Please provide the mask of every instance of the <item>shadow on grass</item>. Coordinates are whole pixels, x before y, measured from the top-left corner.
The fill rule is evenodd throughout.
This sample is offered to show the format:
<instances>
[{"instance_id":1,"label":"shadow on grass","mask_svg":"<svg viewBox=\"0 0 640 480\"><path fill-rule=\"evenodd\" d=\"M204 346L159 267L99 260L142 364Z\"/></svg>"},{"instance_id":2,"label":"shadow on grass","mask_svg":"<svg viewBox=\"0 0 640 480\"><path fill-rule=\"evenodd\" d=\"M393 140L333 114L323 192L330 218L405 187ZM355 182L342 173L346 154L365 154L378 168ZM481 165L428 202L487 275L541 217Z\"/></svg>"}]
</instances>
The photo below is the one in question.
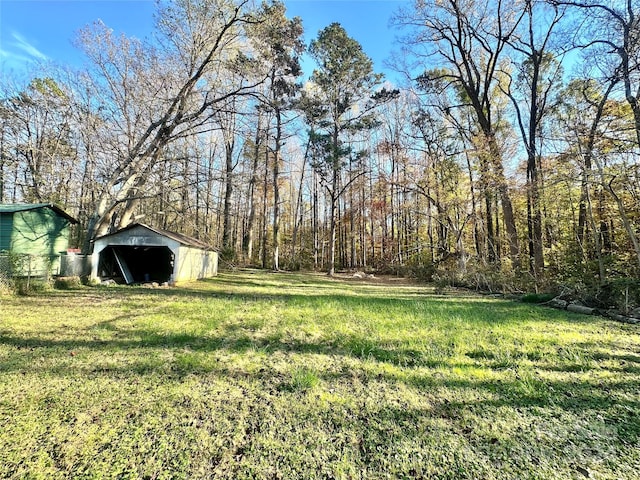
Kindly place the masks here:
<instances>
[{"instance_id":1,"label":"shadow on grass","mask_svg":"<svg viewBox=\"0 0 640 480\"><path fill-rule=\"evenodd\" d=\"M107 298L117 296L124 302L143 298L148 304L156 298L160 301L175 299L201 301L212 299L230 300L240 303L263 302L289 302L300 307L322 308L323 305L330 304L347 311L357 307L362 307L375 311L401 312L416 313L415 306L417 301L426 311L436 311L441 317L464 321L473 324L485 325L530 323L538 321L575 321L586 324L600 322L602 318L581 315L488 297L484 297L463 291L447 294L436 294L431 286L411 284L398 286L333 279L316 274L306 275L287 273L243 272L239 274L222 274L216 278L201 280L183 287L154 289L126 286L118 286L87 288L74 291L60 291L47 293L40 298L44 302L53 298L67 298L71 295L94 298L97 293ZM274 291L264 291L260 289L270 289Z\"/></svg>"},{"instance_id":2,"label":"shadow on grass","mask_svg":"<svg viewBox=\"0 0 640 480\"><path fill-rule=\"evenodd\" d=\"M432 372L422 375L415 372L427 369L478 368L496 371L518 369L521 361L530 362L529 369L573 373L583 372L595 369L616 373L640 373L640 357L632 354L616 354L582 348L583 363L577 363L558 357L549 358L536 352L508 352L508 356L487 350L470 350L464 354L470 361L453 360L455 352L452 344L436 345L437 351L428 352L415 348L408 348L405 341L390 341L380 342L364 335L352 334L330 337L315 341L305 341L293 338L285 333L276 333L264 336L248 335L239 324L225 324L220 326L215 334L165 333L142 328L121 330L114 324L120 317L91 326L104 329L112 334L111 339L90 339L91 331L70 339L54 339L33 336L29 337L0 333L0 344L14 347L15 351L6 356L4 362L0 364L0 371L31 370L33 358L59 357L70 353L100 352L105 355L116 352L136 352L144 356L144 351L204 354L215 352L227 354L261 353L267 355L275 353L325 355L331 357L346 357L358 360L385 363L410 372L408 383L419 388L429 388L441 385ZM201 366L194 364L192 369L186 364L178 368L183 374L198 373L202 371ZM153 373L155 368L147 369L148 363L142 362L144 367L136 370ZM633 386L640 392L640 376ZM158 365L157 371L166 372L166 365ZM613 365L602 366L601 361L613 361Z\"/></svg>"},{"instance_id":3,"label":"shadow on grass","mask_svg":"<svg viewBox=\"0 0 640 480\"><path fill-rule=\"evenodd\" d=\"M101 327L113 333L115 337L106 340L79 338L54 340L49 338L16 336L0 333L0 344L11 346L17 350L16 355L31 352L39 356L49 353L66 352L98 351L106 353L112 352L149 349L156 350L185 351L207 353L218 351L237 354L260 351L266 354L275 353L317 354L333 356L348 356L357 359L384 362L403 367L424 366L441 366L439 362L424 359L422 351L402 347L402 342L398 342L390 348L382 348L373 340L357 335L349 335L336 339L328 339L323 342L307 342L285 337L285 334L274 334L258 338L242 333L241 328L234 324L222 326L222 332L214 336L183 333L164 334L154 331L139 329L119 330L110 322L101 322ZM9 365L27 367L26 363L7 361L0 365L0 371L7 370Z\"/></svg>"},{"instance_id":4,"label":"shadow on grass","mask_svg":"<svg viewBox=\"0 0 640 480\"><path fill-rule=\"evenodd\" d=\"M626 444L636 444L640 439L640 398L633 393L640 391L640 376L618 378L608 375L608 380L588 379L570 372L565 380L552 380L535 375L519 376L517 365L499 380L464 377L464 369L470 367L491 370L493 360L470 359L468 364L452 358L429 358L421 351L404 348L399 344L385 349L366 337L353 335L331 342L303 342L284 338L280 334L261 339L231 333L207 338L186 334L161 335L155 332L134 329L121 338L103 341L86 339L53 340L0 335L0 343L15 348L0 365L1 373L20 372L47 376L75 377L89 381L96 378L112 378L118 381L130 381L139 376L154 376L165 381L177 381L195 375L209 380L214 379L238 385L258 385L259 390L272 395L297 394L291 377L267 361L255 369L247 369L231 360L219 360L230 354L246 354L257 351L269 355L275 353L325 355L332 358L343 357L364 361L368 367L340 360L331 368L310 368L311 373L322 382L347 385L356 384L363 390L377 389L382 385L405 385L432 399L433 407L427 414L455 422L472 412L479 415L504 408L530 410L534 409L561 410L576 415L594 412L606 419L619 439ZM164 353L170 348L172 354L169 359L149 353L153 347ZM399 368L377 368L376 362L392 364ZM406 411L394 413L397 420L411 414ZM544 370L550 366L542 361L535 369ZM119 360L110 361L110 354L120 355ZM440 394L443 390L451 399L444 400ZM92 361L82 361L87 352ZM131 358L122 361L122 354ZM73 351L78 357L69 357ZM458 368L462 373L452 374Z\"/></svg>"},{"instance_id":5,"label":"shadow on grass","mask_svg":"<svg viewBox=\"0 0 640 480\"><path fill-rule=\"evenodd\" d=\"M0 366L0 372L19 371L47 375L69 376L90 380L99 376L127 380L142 375L153 375L168 381L177 381L192 375L239 384L260 385L259 390L276 395L296 393L289 376L268 362L255 369L246 369L207 353L218 350L222 355L260 350L266 354L276 353L315 354L366 360L369 370L348 362L338 362L339 369L308 369L320 381L332 384L359 384L362 389L378 389L382 383L389 385L401 384L415 389L433 400L434 408L429 414L448 420L460 419L471 412L481 415L484 410L496 411L502 408L561 410L579 415L592 411L603 415L623 442L632 443L640 441L640 398L633 393L640 391L640 377L620 379L608 376L606 381L569 375L568 379L552 380L535 375L520 376L516 365L511 374L502 376L499 381L464 377L451 371L468 367L491 369L490 365L462 363L452 359L426 359L421 351L399 348L381 348L365 338L353 336L332 344L286 341L279 335L259 341L248 336L238 337L231 341L223 336L210 338L206 341L191 335L163 336L138 332L131 335L147 335L144 341L131 338L101 342L89 340L57 341L38 339L24 339L1 335L0 342L17 348ZM109 363L109 353L143 349L154 346L163 349L170 345L174 353L170 360L143 354L132 354L132 361ZM82 362L83 349L102 350L104 360L94 363ZM375 362L391 363L400 367L396 369L376 369ZM69 356L69 351L77 352L79 363ZM443 389L452 400L443 400L440 396ZM545 364L536 367L543 371Z\"/></svg>"},{"instance_id":6,"label":"shadow on grass","mask_svg":"<svg viewBox=\"0 0 640 480\"><path fill-rule=\"evenodd\" d=\"M187 349L199 352L222 350L233 353L244 353L254 349L269 353L277 351L288 353L337 355L388 363L400 367L447 368L455 349L445 343L439 345L437 355L408 347L405 341L380 341L372 336L349 334L337 338L335 333L315 342L296 340L286 333L275 333L265 336L247 334L241 319L231 324L222 322L208 332L198 333L176 332L164 333L160 321L157 328L121 328L117 325L120 320L129 320L150 314L171 315L167 309L174 300L205 301L209 299L233 300L239 304L282 302L298 308L320 311L330 302L334 312L351 312L357 309L361 314L392 315L406 324L422 324L436 321L445 328L488 328L501 325L515 326L543 321L578 321L588 323L602 321L593 317L577 316L554 310L545 311L545 315L536 315L538 307L467 295L462 297L434 296L429 289L409 286L398 291L387 287L379 291L385 296L357 295L344 291L341 283L316 276L303 277L293 274L257 275L246 273L242 275L226 275L197 283L203 288L188 287L184 288L156 289L117 287L79 290L75 292L53 292L33 301L49 302L74 295L76 303L86 297L90 302L98 298L128 303L131 311L92 325L87 329L78 331L73 338L52 339L57 330L41 331L35 336L17 335L0 331L0 344L9 345L21 350L32 349L59 351L92 350L107 352L125 349L161 349L172 350ZM507 358L499 358L496 353L488 350L476 349L465 354L469 359L487 368L509 368L522 359L537 362L544 354L537 352L526 352ZM580 371L581 366L567 366L565 361L560 371ZM224 291L232 285L248 288L246 292ZM276 292L263 292L255 287L278 286ZM295 285L288 290L280 283L281 278ZM109 332L109 339L99 339L99 330ZM403 298L408 290L413 296L424 291L424 295ZM633 373L633 365L621 371ZM632 355L627 360L633 362L639 358ZM588 345L584 349L594 350L596 345ZM0 371L9 367L0 365ZM19 365L20 361L7 364Z\"/></svg>"},{"instance_id":7,"label":"shadow on grass","mask_svg":"<svg viewBox=\"0 0 640 480\"><path fill-rule=\"evenodd\" d=\"M124 287L79 290L70 294L91 299L99 295L141 306L72 334L71 338L50 338L56 331L43 332L33 335L0 331L0 345L10 346L0 365L0 372L26 372L93 377L102 375L129 378L138 375L155 375L178 379L188 375L215 376L236 382L249 381L260 382L266 390L277 389L291 382L267 362L258 372L250 372L217 360L218 355L259 353L312 354L387 364L398 368L382 369L377 377L363 371L317 372L319 379L326 382L348 382L354 379L373 386L376 382L403 383L425 394L444 388L456 391L478 390L480 399L448 403L440 408L443 415L462 415L466 408L534 407L555 408L577 412L587 409L608 410L619 408L640 409L640 401L613 395L611 391L640 392L640 379L615 381L617 373L639 374L640 357L632 353L617 354L603 351L607 344L575 344L584 355L584 361L576 363L558 357L546 358L544 352L516 352L506 357L481 347L465 352L467 361L456 357L454 347L445 341L436 346L436 353L413 348L406 341L380 340L364 334L330 334L322 338L307 341L294 338L285 332L260 335L247 332L240 320L229 324L222 322L213 329L200 334L184 332L163 333L161 322L157 328L122 328L118 322L150 313L161 314L172 300L205 301L212 298L232 299L240 304L256 302L287 302L296 307L319 310L329 302L339 311L348 312L357 309L413 316L407 321L428 321L433 310L452 332L458 327L488 328L499 325L517 326L545 321L594 323L603 320L547 309L542 316L538 307L466 295L462 297L439 296L415 286L405 286L398 292L376 285L368 286L367 296L332 281L311 277L307 283L301 283L299 276L276 276L268 281L246 275L225 277L201 283L202 288L148 289ZM565 373L575 379L581 378L576 373L592 368L590 361L609 373L612 380L601 383L542 379L538 377L518 378L520 362L529 362L532 369ZM503 376L501 381L461 379L446 372L467 367L491 370L512 370L517 373ZM625 422L627 437L637 440L640 427L638 418ZM69 298L69 292L54 292L42 300ZM128 362L108 361L115 354L128 356ZM82 362L83 356L99 358L95 366ZM278 279L296 284L288 290ZM273 292L259 291L264 286L279 289ZM610 362L616 364L603 367L597 362ZM109 336L105 339L99 339L100 330ZM239 293L231 290L238 287L247 288ZM168 359L160 354L170 352Z\"/></svg>"},{"instance_id":8,"label":"shadow on grass","mask_svg":"<svg viewBox=\"0 0 640 480\"><path fill-rule=\"evenodd\" d=\"M257 287L265 287L265 282L248 282L237 280L217 280L216 290L211 290L212 280L203 281L209 288L197 289L190 287L166 289L148 289L125 287L110 287L106 290L121 296L123 301L129 299L133 300L142 296L148 299L157 299L204 300L211 299L232 300L238 303L273 302L291 303L295 307L320 309L329 304L347 313L355 308L364 308L372 311L412 313L417 321L421 320L420 315L425 316L435 311L443 318L451 318L472 324L484 324L488 325L530 323L540 321L578 321L585 324L600 322L600 318L569 313L553 309L541 309L536 306L466 294L459 296L435 294L429 290L416 290L398 292L387 287L380 287L379 296L375 295L376 291L367 291L366 295L342 290L336 291L335 284L315 284L295 287L288 289L280 285L272 285L279 291L263 292L252 289L245 291L225 290L224 286L233 285L247 287L250 283Z\"/></svg>"}]
</instances>

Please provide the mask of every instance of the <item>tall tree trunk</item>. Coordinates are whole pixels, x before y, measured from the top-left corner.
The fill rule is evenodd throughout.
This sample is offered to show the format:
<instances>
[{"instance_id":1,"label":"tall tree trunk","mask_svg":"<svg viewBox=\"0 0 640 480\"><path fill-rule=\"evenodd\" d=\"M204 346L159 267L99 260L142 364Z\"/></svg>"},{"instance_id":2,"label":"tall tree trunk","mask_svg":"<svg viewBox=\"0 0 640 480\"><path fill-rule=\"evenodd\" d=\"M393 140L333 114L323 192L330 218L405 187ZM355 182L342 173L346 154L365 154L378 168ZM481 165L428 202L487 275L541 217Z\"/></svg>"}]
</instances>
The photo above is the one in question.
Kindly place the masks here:
<instances>
[{"instance_id":1,"label":"tall tree trunk","mask_svg":"<svg viewBox=\"0 0 640 480\"><path fill-rule=\"evenodd\" d=\"M267 245L268 232L267 209L268 176L269 166L269 150L266 146L265 153L265 172L263 184L263 201L262 220L261 250L262 268L266 269L268 264Z\"/></svg>"},{"instance_id":2,"label":"tall tree trunk","mask_svg":"<svg viewBox=\"0 0 640 480\"><path fill-rule=\"evenodd\" d=\"M515 217L508 186L504 173L504 169L502 161L502 155L493 131L488 129L484 131L485 138L488 143L488 151L493 172L493 176L497 189L501 203L510 256L513 266L517 271L520 267L519 245ZM496 232L496 238L498 238L497 230ZM498 224L496 221L496 228Z\"/></svg>"},{"instance_id":3,"label":"tall tree trunk","mask_svg":"<svg viewBox=\"0 0 640 480\"><path fill-rule=\"evenodd\" d=\"M330 227L329 250L329 265L328 276L335 276L335 270L337 226L337 197L333 190L330 194ZM334 173L335 178L337 175L337 169ZM334 182L337 183L335 180L334 178Z\"/></svg>"},{"instance_id":4,"label":"tall tree trunk","mask_svg":"<svg viewBox=\"0 0 640 480\"><path fill-rule=\"evenodd\" d=\"M313 190L312 197L312 224L313 246L314 269L317 270L319 266L319 218L318 177L317 173L314 169L313 174L313 179L312 186Z\"/></svg>"},{"instance_id":5,"label":"tall tree trunk","mask_svg":"<svg viewBox=\"0 0 640 480\"><path fill-rule=\"evenodd\" d=\"M373 207L373 201L375 197L373 185L373 179L371 175L369 177L369 191L371 207L370 210L370 238L371 252L370 254L371 262L376 262L376 239L375 216L375 211Z\"/></svg>"},{"instance_id":6,"label":"tall tree trunk","mask_svg":"<svg viewBox=\"0 0 640 480\"><path fill-rule=\"evenodd\" d=\"M527 183L527 217L530 269L537 281L544 270L543 242L542 227L542 218L540 204L540 193L537 168L535 168L536 158L528 160ZM533 160L534 167L530 168Z\"/></svg>"},{"instance_id":7,"label":"tall tree trunk","mask_svg":"<svg viewBox=\"0 0 640 480\"><path fill-rule=\"evenodd\" d=\"M212 226L211 209L213 201L213 192L215 183L214 174L214 161L216 154L217 144L210 142L209 147L207 167L206 197L205 202L205 220L204 220L206 239L211 242L211 232Z\"/></svg>"},{"instance_id":8,"label":"tall tree trunk","mask_svg":"<svg viewBox=\"0 0 640 480\"><path fill-rule=\"evenodd\" d=\"M234 168L233 161L233 140L225 140L225 189L223 211L223 225L222 244L224 248L229 250L233 248L231 240L231 231L232 227L231 218L231 203L233 191L233 172Z\"/></svg>"},{"instance_id":9,"label":"tall tree trunk","mask_svg":"<svg viewBox=\"0 0 640 480\"><path fill-rule=\"evenodd\" d=\"M391 216L390 214L391 228L391 241L392 251L390 252L394 260L396 257L396 225L397 221L396 204L396 190L397 181L396 170L397 168L394 147L392 146L390 150L391 164L391 172L390 195L390 202Z\"/></svg>"},{"instance_id":10,"label":"tall tree trunk","mask_svg":"<svg viewBox=\"0 0 640 480\"><path fill-rule=\"evenodd\" d=\"M594 218L590 191L588 187L589 183L589 179L587 179L586 204L586 209L592 232L595 249L595 253L597 261L598 267L599 279L601 284L604 283L606 276L602 255L602 251L600 237L596 224L595 218Z\"/></svg>"},{"instance_id":11,"label":"tall tree trunk","mask_svg":"<svg viewBox=\"0 0 640 480\"><path fill-rule=\"evenodd\" d=\"M478 257L481 257L483 252L482 241L478 226L478 216L477 203L474 183L473 172L469 155L465 153L467 168L469 176L471 200L471 211L473 227L473 234L475 250Z\"/></svg>"},{"instance_id":12,"label":"tall tree trunk","mask_svg":"<svg viewBox=\"0 0 640 480\"><path fill-rule=\"evenodd\" d=\"M120 229L124 228L132 223L134 218L134 214L136 210L139 206L140 202L139 198L133 198L129 199L126 203L125 206L120 215L117 228Z\"/></svg>"},{"instance_id":13,"label":"tall tree trunk","mask_svg":"<svg viewBox=\"0 0 640 480\"><path fill-rule=\"evenodd\" d=\"M280 155L282 131L282 125L281 112L276 109L276 129L273 164L273 230L273 269L279 271L280 227L280 204L279 181Z\"/></svg>"},{"instance_id":14,"label":"tall tree trunk","mask_svg":"<svg viewBox=\"0 0 640 480\"><path fill-rule=\"evenodd\" d=\"M330 191L330 227L329 264L328 275L331 276L335 275L336 243L336 238L338 199L340 160L338 155L339 149L339 135L337 122L334 122L332 138L332 148L333 152L331 160L332 175Z\"/></svg>"},{"instance_id":15,"label":"tall tree trunk","mask_svg":"<svg viewBox=\"0 0 640 480\"><path fill-rule=\"evenodd\" d=\"M360 210L360 240L361 258L361 262L364 269L368 266L367 251L367 244L366 240L367 232L367 227L365 206L367 202L366 203L365 196L365 183L364 180L361 184L360 193L359 204Z\"/></svg>"},{"instance_id":16,"label":"tall tree trunk","mask_svg":"<svg viewBox=\"0 0 640 480\"><path fill-rule=\"evenodd\" d=\"M201 156L198 150L195 165L195 222L194 229L196 234L196 238L202 239L201 224L201 208L202 202L201 195L202 195L200 186L201 178Z\"/></svg>"},{"instance_id":17,"label":"tall tree trunk","mask_svg":"<svg viewBox=\"0 0 640 480\"><path fill-rule=\"evenodd\" d=\"M541 210L540 205L540 197L537 143L540 117L538 107L538 96L539 80L542 58L541 54L532 48L530 59L532 63L532 74L530 94L529 126L527 140L527 223L529 249L530 269L537 283L544 269L544 265ZM530 25L532 25L531 3L527 5L530 16ZM531 43L533 47L533 35L531 35Z\"/></svg>"},{"instance_id":18,"label":"tall tree trunk","mask_svg":"<svg viewBox=\"0 0 640 480\"><path fill-rule=\"evenodd\" d=\"M581 184L582 190L579 205L578 232L577 237L585 259L589 258L585 245L585 241L587 224L587 219L593 217L591 210L591 202L589 188L590 176L592 172L592 163L597 134L597 130L603 115L605 105L613 89L619 81L616 77L611 80L596 107L596 111L591 123L586 144L582 153L583 161L583 175ZM596 253L599 263L601 263L600 257L601 255L599 242L599 238L596 244ZM600 268L601 281L604 281L604 269ZM595 238L597 238L597 231L594 231Z\"/></svg>"},{"instance_id":19,"label":"tall tree trunk","mask_svg":"<svg viewBox=\"0 0 640 480\"><path fill-rule=\"evenodd\" d=\"M354 188L350 187L349 192L349 230L350 252L349 264L352 269L357 265L356 247L355 217L354 198ZM351 174L352 168L350 165L350 176ZM350 164L351 162L351 156L350 158Z\"/></svg>"},{"instance_id":20,"label":"tall tree trunk","mask_svg":"<svg viewBox=\"0 0 640 480\"><path fill-rule=\"evenodd\" d=\"M251 263L253 256L253 252L254 234L256 211L255 191L257 180L257 173L260 154L261 136L261 116L259 113L256 128L256 134L254 140L253 157L252 161L250 178L248 190L248 218L247 222L244 242L244 246L247 260Z\"/></svg>"},{"instance_id":21,"label":"tall tree trunk","mask_svg":"<svg viewBox=\"0 0 640 480\"><path fill-rule=\"evenodd\" d=\"M483 152L480 152L479 158L480 168L480 173L479 184L484 205L485 214L484 219L484 227L486 243L486 254L485 258L489 263L493 263L499 260L500 256L500 252L497 246L497 224L494 229L493 209L494 199L494 194L490 179L489 164Z\"/></svg>"},{"instance_id":22,"label":"tall tree trunk","mask_svg":"<svg viewBox=\"0 0 640 480\"><path fill-rule=\"evenodd\" d=\"M306 166L308 159L310 143L308 139L306 146L303 160L299 186L296 198L296 202L294 208L294 223L292 235L292 259L294 264L297 264L297 254L296 250L299 231L302 226L303 220L303 208L302 204L304 180L305 178Z\"/></svg>"}]
</instances>

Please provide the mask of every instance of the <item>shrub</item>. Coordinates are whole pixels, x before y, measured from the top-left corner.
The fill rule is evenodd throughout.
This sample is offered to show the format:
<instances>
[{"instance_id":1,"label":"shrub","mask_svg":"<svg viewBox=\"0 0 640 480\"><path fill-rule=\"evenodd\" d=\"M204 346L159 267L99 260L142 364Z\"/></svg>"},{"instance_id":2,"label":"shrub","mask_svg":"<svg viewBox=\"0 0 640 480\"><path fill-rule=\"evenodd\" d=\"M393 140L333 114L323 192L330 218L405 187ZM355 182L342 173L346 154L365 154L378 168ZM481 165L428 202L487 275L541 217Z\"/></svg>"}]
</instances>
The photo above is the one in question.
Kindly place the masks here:
<instances>
[{"instance_id":1,"label":"shrub","mask_svg":"<svg viewBox=\"0 0 640 480\"><path fill-rule=\"evenodd\" d=\"M288 255L285 251L285 254L281 256L281 265L283 265L286 270L293 271L310 271L314 269L313 253L311 249L303 248L296 253L295 257Z\"/></svg>"},{"instance_id":2,"label":"shrub","mask_svg":"<svg viewBox=\"0 0 640 480\"><path fill-rule=\"evenodd\" d=\"M626 314L635 308L640 307L640 279L636 278L618 278L611 280L597 289L588 300L595 306L605 307L614 307Z\"/></svg>"},{"instance_id":3,"label":"shrub","mask_svg":"<svg viewBox=\"0 0 640 480\"><path fill-rule=\"evenodd\" d=\"M80 277L76 276L69 277L57 277L54 281L54 285L53 285L55 289L64 290L69 290L79 288L82 284Z\"/></svg>"},{"instance_id":4,"label":"shrub","mask_svg":"<svg viewBox=\"0 0 640 480\"><path fill-rule=\"evenodd\" d=\"M525 303L530 303L534 304L543 303L547 302L553 299L556 295L549 293L529 293L521 296L521 301Z\"/></svg>"},{"instance_id":5,"label":"shrub","mask_svg":"<svg viewBox=\"0 0 640 480\"><path fill-rule=\"evenodd\" d=\"M219 257L224 260L229 261L235 261L237 258L237 253L234 247L224 247L220 250L219 255Z\"/></svg>"},{"instance_id":6,"label":"shrub","mask_svg":"<svg viewBox=\"0 0 640 480\"><path fill-rule=\"evenodd\" d=\"M420 281L431 282L433 281L436 270L436 266L432 261L427 251L423 252L414 254L408 260L404 270L403 275L410 278L414 278Z\"/></svg>"},{"instance_id":7,"label":"shrub","mask_svg":"<svg viewBox=\"0 0 640 480\"><path fill-rule=\"evenodd\" d=\"M47 280L22 277L18 278L14 278L14 292L19 295L30 295L42 293L49 291L51 288L51 284Z\"/></svg>"},{"instance_id":8,"label":"shrub","mask_svg":"<svg viewBox=\"0 0 640 480\"><path fill-rule=\"evenodd\" d=\"M508 258L502 258L500 263L490 264L475 258L466 259L462 267L459 259L453 257L446 261L439 263L433 279L437 287L441 289L448 286L469 288L478 291L508 293L519 293L538 290L535 279L526 271L516 271Z\"/></svg>"}]
</instances>

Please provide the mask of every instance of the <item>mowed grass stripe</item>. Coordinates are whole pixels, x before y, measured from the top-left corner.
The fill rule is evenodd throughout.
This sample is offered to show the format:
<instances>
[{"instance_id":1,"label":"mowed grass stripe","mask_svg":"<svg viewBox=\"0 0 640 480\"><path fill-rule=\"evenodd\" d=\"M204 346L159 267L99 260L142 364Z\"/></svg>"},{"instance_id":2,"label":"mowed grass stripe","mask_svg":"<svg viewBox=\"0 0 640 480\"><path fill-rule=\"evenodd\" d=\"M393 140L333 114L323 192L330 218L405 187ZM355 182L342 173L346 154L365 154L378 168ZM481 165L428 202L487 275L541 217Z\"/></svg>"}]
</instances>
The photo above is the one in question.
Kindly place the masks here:
<instances>
[{"instance_id":1,"label":"mowed grass stripe","mask_svg":"<svg viewBox=\"0 0 640 480\"><path fill-rule=\"evenodd\" d=\"M461 293L438 295L431 288L390 279L359 282L308 274L277 274L243 271L173 289L150 290L136 287L83 288L33 297L0 297L0 478L586 478L636 478L640 462L640 335L637 326Z\"/></svg>"}]
</instances>

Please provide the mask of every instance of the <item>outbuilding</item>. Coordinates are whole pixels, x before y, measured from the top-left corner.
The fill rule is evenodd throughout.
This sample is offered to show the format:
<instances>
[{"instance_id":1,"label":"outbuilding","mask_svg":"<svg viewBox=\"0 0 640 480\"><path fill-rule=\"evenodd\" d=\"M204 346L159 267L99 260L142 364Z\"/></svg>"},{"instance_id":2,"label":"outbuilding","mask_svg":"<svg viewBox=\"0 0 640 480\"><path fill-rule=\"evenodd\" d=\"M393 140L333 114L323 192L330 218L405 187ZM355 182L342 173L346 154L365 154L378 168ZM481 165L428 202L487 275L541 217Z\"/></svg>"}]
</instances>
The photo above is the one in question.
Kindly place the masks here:
<instances>
[{"instance_id":1,"label":"outbuilding","mask_svg":"<svg viewBox=\"0 0 640 480\"><path fill-rule=\"evenodd\" d=\"M97 280L108 278L126 284L155 282L160 283L174 283L211 277L217 275L218 265L218 253L208 245L194 238L139 223L135 223L115 232L95 239L93 251L91 279Z\"/></svg>"},{"instance_id":2,"label":"outbuilding","mask_svg":"<svg viewBox=\"0 0 640 480\"><path fill-rule=\"evenodd\" d=\"M65 253L69 245L70 226L79 222L53 203L38 203L36 204L0 204L0 253L12 256L12 269L14 275L35 275L58 274L60 267L60 255Z\"/></svg>"}]
</instances>

